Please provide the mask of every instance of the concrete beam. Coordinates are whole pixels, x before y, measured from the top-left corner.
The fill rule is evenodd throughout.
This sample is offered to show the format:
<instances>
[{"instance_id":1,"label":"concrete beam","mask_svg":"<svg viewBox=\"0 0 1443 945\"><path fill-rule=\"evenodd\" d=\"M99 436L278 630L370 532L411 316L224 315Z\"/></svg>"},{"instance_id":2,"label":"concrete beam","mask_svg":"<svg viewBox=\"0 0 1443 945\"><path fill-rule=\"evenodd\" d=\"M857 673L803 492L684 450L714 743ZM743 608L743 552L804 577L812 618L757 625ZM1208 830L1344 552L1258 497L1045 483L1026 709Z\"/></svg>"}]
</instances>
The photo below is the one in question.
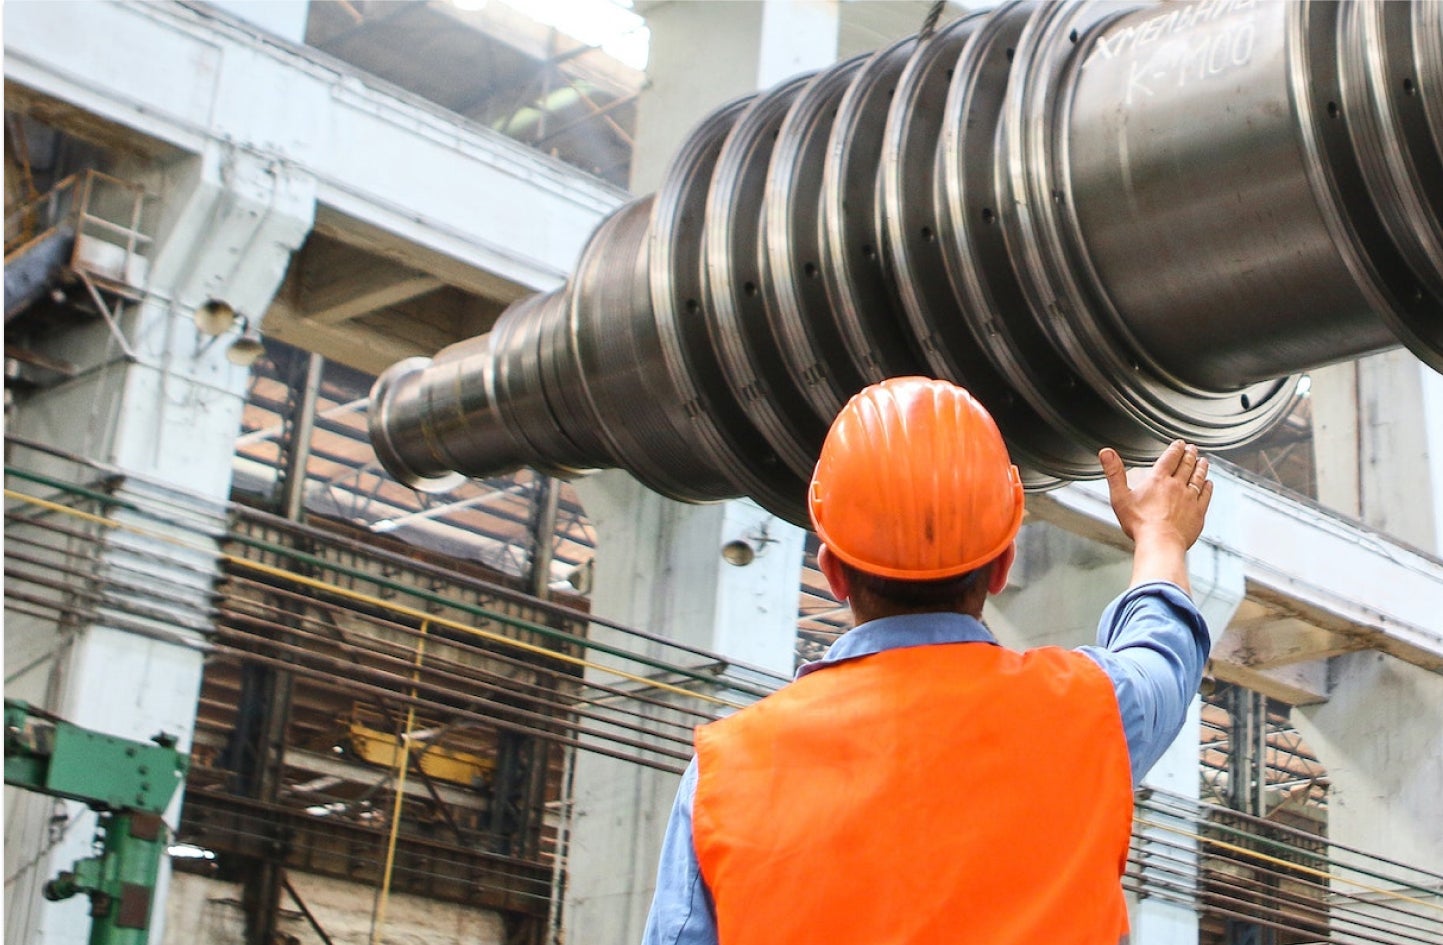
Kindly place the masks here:
<instances>
[{"instance_id":1,"label":"concrete beam","mask_svg":"<svg viewBox=\"0 0 1443 945\"><path fill-rule=\"evenodd\" d=\"M321 288L301 292L299 301L303 318L317 324L336 325L375 311L404 302L440 288L444 283L434 276L384 264L377 265L373 261L367 266L356 265L340 275L332 271L333 281Z\"/></svg>"},{"instance_id":2,"label":"concrete beam","mask_svg":"<svg viewBox=\"0 0 1443 945\"><path fill-rule=\"evenodd\" d=\"M1227 634L1216 644L1207 669L1208 674L1221 681L1239 685L1290 705L1311 705L1326 702L1328 698L1328 680L1327 661L1322 659L1269 669L1261 669L1246 663L1246 654L1238 652L1238 641L1231 634Z\"/></svg>"},{"instance_id":3,"label":"concrete beam","mask_svg":"<svg viewBox=\"0 0 1443 945\"><path fill-rule=\"evenodd\" d=\"M1323 659L1367 648L1366 643L1357 637L1328 631L1296 618L1269 613L1263 616L1237 621L1228 628L1230 651L1235 661L1256 669L1270 669Z\"/></svg>"},{"instance_id":4,"label":"concrete beam","mask_svg":"<svg viewBox=\"0 0 1443 945\"><path fill-rule=\"evenodd\" d=\"M436 342L435 338L402 335L408 328L399 325L397 334L382 332L358 323L329 324L309 318L290 301L278 297L269 307L263 325L266 336L306 350L324 352L327 358L372 374L378 374L401 359L413 356L430 357L451 341Z\"/></svg>"},{"instance_id":5,"label":"concrete beam","mask_svg":"<svg viewBox=\"0 0 1443 945\"><path fill-rule=\"evenodd\" d=\"M56 116L73 115L105 128L108 137L142 153L201 153L207 145L233 147L315 179L319 205L415 246L419 253L456 261L485 280L542 291L559 285L574 266L586 238L603 216L628 199L624 192L421 99L411 96L317 52L180 3L16 3L5 10L4 59L7 104L21 100L69 103ZM187 63L193 81L174 82L174 63ZM435 273L453 285L465 284L447 273Z\"/></svg>"},{"instance_id":6,"label":"concrete beam","mask_svg":"<svg viewBox=\"0 0 1443 945\"><path fill-rule=\"evenodd\" d=\"M1230 528L1204 537L1195 553L1226 552L1242 559L1248 599L1288 619L1343 639L1313 638L1321 642L1316 650L1298 649L1297 658L1312 659L1356 649L1375 649L1436 673L1443 673L1443 631L1438 627L1436 602L1443 600L1443 561L1365 525L1254 480L1238 469L1214 467L1219 490L1236 491L1239 503ZM1029 514L1105 544L1127 548L1128 542L1116 527L1102 482L1078 483L1029 499ZM1241 641L1223 648L1223 653L1239 654L1246 643ZM1238 671L1259 672L1259 667L1237 662Z\"/></svg>"}]
</instances>

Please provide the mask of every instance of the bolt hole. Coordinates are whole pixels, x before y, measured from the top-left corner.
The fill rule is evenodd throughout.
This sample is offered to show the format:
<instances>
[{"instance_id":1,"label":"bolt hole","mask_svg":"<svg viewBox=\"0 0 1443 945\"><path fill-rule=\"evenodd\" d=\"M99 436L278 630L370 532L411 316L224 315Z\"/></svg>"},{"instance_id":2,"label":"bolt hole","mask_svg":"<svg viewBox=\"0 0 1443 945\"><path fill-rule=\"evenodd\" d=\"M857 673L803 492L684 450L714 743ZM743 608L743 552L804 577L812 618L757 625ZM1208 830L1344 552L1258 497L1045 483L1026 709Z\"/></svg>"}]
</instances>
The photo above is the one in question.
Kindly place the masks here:
<instances>
[{"instance_id":1,"label":"bolt hole","mask_svg":"<svg viewBox=\"0 0 1443 945\"><path fill-rule=\"evenodd\" d=\"M803 270L806 277L811 278L816 278L819 273L818 267L815 263L809 262L804 265Z\"/></svg>"},{"instance_id":2,"label":"bolt hole","mask_svg":"<svg viewBox=\"0 0 1443 945\"><path fill-rule=\"evenodd\" d=\"M1074 44L1078 42L1079 36L1077 30L1073 29L1069 34L1069 42Z\"/></svg>"},{"instance_id":3,"label":"bolt hole","mask_svg":"<svg viewBox=\"0 0 1443 945\"><path fill-rule=\"evenodd\" d=\"M1052 197L1055 203L1062 204L1064 201L1064 192L1060 189L1054 189L1052 192Z\"/></svg>"},{"instance_id":4,"label":"bolt hole","mask_svg":"<svg viewBox=\"0 0 1443 945\"><path fill-rule=\"evenodd\" d=\"M1409 95L1413 95L1416 94L1416 87L1413 80L1410 76L1409 78L1404 78L1402 85L1404 92Z\"/></svg>"},{"instance_id":5,"label":"bolt hole","mask_svg":"<svg viewBox=\"0 0 1443 945\"><path fill-rule=\"evenodd\" d=\"M877 255L875 247L869 244L867 244L862 246L862 252L865 257L869 259L875 259Z\"/></svg>"},{"instance_id":6,"label":"bolt hole","mask_svg":"<svg viewBox=\"0 0 1443 945\"><path fill-rule=\"evenodd\" d=\"M982 219L985 223L992 224L996 218L994 211L990 208L983 208L981 213Z\"/></svg>"},{"instance_id":7,"label":"bolt hole","mask_svg":"<svg viewBox=\"0 0 1443 945\"><path fill-rule=\"evenodd\" d=\"M1246 410L1251 409L1252 405L1250 397L1246 394L1240 396L1240 402L1243 409Z\"/></svg>"},{"instance_id":8,"label":"bolt hole","mask_svg":"<svg viewBox=\"0 0 1443 945\"><path fill-rule=\"evenodd\" d=\"M1327 105L1327 112L1330 118L1335 118L1339 117L1341 110L1338 104L1330 101Z\"/></svg>"},{"instance_id":9,"label":"bolt hole","mask_svg":"<svg viewBox=\"0 0 1443 945\"><path fill-rule=\"evenodd\" d=\"M744 283L743 290L747 296L751 297L756 295L758 290L757 285L751 281Z\"/></svg>"},{"instance_id":10,"label":"bolt hole","mask_svg":"<svg viewBox=\"0 0 1443 945\"><path fill-rule=\"evenodd\" d=\"M920 235L925 242L933 242L935 238L935 235L931 227L923 226L920 231Z\"/></svg>"},{"instance_id":11,"label":"bolt hole","mask_svg":"<svg viewBox=\"0 0 1443 945\"><path fill-rule=\"evenodd\" d=\"M954 76L954 69L950 68L946 70L946 77L950 82Z\"/></svg>"},{"instance_id":12,"label":"bolt hole","mask_svg":"<svg viewBox=\"0 0 1443 945\"><path fill-rule=\"evenodd\" d=\"M1014 60L1015 54L1015 48L1008 48L1006 51L1006 60L1010 63Z\"/></svg>"},{"instance_id":13,"label":"bolt hole","mask_svg":"<svg viewBox=\"0 0 1443 945\"><path fill-rule=\"evenodd\" d=\"M699 313L700 309L699 302L695 299L687 299L684 305L685 312L692 315Z\"/></svg>"}]
</instances>

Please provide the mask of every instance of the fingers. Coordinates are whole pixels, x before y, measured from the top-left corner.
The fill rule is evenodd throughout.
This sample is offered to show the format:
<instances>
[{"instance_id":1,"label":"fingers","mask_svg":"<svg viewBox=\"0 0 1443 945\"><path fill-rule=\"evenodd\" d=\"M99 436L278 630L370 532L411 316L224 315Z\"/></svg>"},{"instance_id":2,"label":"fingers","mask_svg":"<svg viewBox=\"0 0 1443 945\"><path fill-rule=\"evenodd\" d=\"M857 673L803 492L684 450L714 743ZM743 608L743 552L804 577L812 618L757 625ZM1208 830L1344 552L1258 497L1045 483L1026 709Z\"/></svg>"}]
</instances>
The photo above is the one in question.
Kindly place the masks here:
<instances>
[{"instance_id":1,"label":"fingers","mask_svg":"<svg viewBox=\"0 0 1443 945\"><path fill-rule=\"evenodd\" d=\"M1190 484L1199 461L1197 447L1192 444L1184 444L1182 455L1178 462L1174 475L1185 484Z\"/></svg>"},{"instance_id":2,"label":"fingers","mask_svg":"<svg viewBox=\"0 0 1443 945\"><path fill-rule=\"evenodd\" d=\"M1172 441L1154 463L1154 470L1161 476L1171 476L1176 473L1185 453L1185 444L1181 439Z\"/></svg>"},{"instance_id":3,"label":"fingers","mask_svg":"<svg viewBox=\"0 0 1443 945\"><path fill-rule=\"evenodd\" d=\"M1125 497L1128 491L1128 487L1125 467L1118 453L1113 448L1105 448L1099 451L1098 457L1108 484L1110 494L1114 502L1121 497Z\"/></svg>"},{"instance_id":4,"label":"fingers","mask_svg":"<svg viewBox=\"0 0 1443 945\"><path fill-rule=\"evenodd\" d=\"M1187 484L1191 487L1201 491L1207 481L1207 475L1209 467L1209 462L1204 456L1197 459L1196 464L1192 471Z\"/></svg>"}]
</instances>

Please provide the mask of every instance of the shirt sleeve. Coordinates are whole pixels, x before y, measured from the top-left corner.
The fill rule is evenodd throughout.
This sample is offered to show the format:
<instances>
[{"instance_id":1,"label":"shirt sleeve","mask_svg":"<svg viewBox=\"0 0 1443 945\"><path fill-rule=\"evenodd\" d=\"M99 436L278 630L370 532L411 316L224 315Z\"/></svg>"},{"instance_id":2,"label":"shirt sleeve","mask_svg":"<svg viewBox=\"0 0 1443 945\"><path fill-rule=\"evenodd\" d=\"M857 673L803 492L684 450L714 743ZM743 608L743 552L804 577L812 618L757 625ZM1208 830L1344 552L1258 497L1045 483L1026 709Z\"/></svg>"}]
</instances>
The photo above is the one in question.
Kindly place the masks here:
<instances>
[{"instance_id":1,"label":"shirt sleeve","mask_svg":"<svg viewBox=\"0 0 1443 945\"><path fill-rule=\"evenodd\" d=\"M702 876L693 841L693 807L698 775L698 762L693 758L683 775L670 816L660 855L655 893L643 936L643 945L718 945L713 903Z\"/></svg>"},{"instance_id":2,"label":"shirt sleeve","mask_svg":"<svg viewBox=\"0 0 1443 945\"><path fill-rule=\"evenodd\" d=\"M1180 732L1191 700L1197 691L1212 643L1205 622L1192 600L1171 582L1153 582L1129 589L1112 602L1100 618L1097 645L1078 648L1102 667L1113 682L1127 741L1134 784L1138 784Z\"/></svg>"}]
</instances>

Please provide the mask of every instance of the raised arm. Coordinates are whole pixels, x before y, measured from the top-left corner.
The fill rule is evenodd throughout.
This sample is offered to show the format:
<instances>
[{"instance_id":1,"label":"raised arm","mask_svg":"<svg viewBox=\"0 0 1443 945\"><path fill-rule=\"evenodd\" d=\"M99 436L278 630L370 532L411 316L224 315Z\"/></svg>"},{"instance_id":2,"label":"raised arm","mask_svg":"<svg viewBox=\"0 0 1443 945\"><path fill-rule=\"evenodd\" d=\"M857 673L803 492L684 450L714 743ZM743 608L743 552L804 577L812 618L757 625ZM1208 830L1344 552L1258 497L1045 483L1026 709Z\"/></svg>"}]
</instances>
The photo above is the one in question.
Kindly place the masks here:
<instances>
[{"instance_id":1,"label":"raised arm","mask_svg":"<svg viewBox=\"0 0 1443 945\"><path fill-rule=\"evenodd\" d=\"M1185 555L1200 535L1213 492L1213 484L1208 478L1209 460L1198 456L1197 446L1174 440L1150 468L1126 470L1118 453L1109 447L1100 451L1099 457L1109 488L1111 504L1123 532L1135 542L1131 588L1154 581L1170 581L1191 595Z\"/></svg>"}]
</instances>

